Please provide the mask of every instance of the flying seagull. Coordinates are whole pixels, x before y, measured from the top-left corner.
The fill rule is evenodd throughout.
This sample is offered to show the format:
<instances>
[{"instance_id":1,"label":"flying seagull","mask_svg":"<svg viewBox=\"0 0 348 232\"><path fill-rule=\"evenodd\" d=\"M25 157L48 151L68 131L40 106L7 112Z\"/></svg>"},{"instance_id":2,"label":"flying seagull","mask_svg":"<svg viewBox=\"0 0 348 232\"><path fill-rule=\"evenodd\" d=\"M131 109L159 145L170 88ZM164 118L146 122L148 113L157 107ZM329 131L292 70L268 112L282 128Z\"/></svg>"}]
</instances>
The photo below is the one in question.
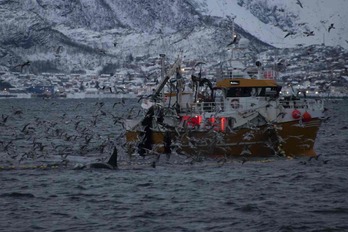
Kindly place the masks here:
<instances>
[{"instance_id":1,"label":"flying seagull","mask_svg":"<svg viewBox=\"0 0 348 232\"><path fill-rule=\"evenodd\" d=\"M56 54L58 54L62 52L63 47L61 45L57 47L59 48L56 49Z\"/></svg>"},{"instance_id":2,"label":"flying seagull","mask_svg":"<svg viewBox=\"0 0 348 232\"><path fill-rule=\"evenodd\" d=\"M284 37L285 38L291 35L295 35L296 33L291 31L287 33Z\"/></svg>"},{"instance_id":3,"label":"flying seagull","mask_svg":"<svg viewBox=\"0 0 348 232\"><path fill-rule=\"evenodd\" d=\"M335 29L334 24L335 23L331 23L331 24L328 29L328 31L329 33L331 29Z\"/></svg>"},{"instance_id":4,"label":"flying seagull","mask_svg":"<svg viewBox=\"0 0 348 232\"><path fill-rule=\"evenodd\" d=\"M31 62L29 61L26 62L21 64L16 65L14 68L19 67L21 67L21 72L22 72L24 67L27 66L29 66Z\"/></svg>"},{"instance_id":5,"label":"flying seagull","mask_svg":"<svg viewBox=\"0 0 348 232\"><path fill-rule=\"evenodd\" d=\"M106 51L102 49L99 49L99 53L106 55Z\"/></svg>"},{"instance_id":6,"label":"flying seagull","mask_svg":"<svg viewBox=\"0 0 348 232\"><path fill-rule=\"evenodd\" d=\"M314 36L314 31L307 31L303 33L308 37L309 36Z\"/></svg>"},{"instance_id":7,"label":"flying seagull","mask_svg":"<svg viewBox=\"0 0 348 232\"><path fill-rule=\"evenodd\" d=\"M302 9L303 7L303 6L301 2L299 1L301 0L297 0L296 4L298 4Z\"/></svg>"}]
</instances>

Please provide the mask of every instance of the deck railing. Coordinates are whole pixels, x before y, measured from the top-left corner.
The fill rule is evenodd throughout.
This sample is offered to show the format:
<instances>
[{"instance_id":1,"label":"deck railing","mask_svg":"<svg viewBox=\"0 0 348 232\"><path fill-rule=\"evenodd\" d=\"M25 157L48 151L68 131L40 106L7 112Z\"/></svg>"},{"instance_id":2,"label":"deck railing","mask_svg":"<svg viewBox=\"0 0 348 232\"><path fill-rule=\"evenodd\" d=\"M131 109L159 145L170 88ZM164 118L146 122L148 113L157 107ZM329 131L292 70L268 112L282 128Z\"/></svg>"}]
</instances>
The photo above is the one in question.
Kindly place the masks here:
<instances>
[{"instance_id":1,"label":"deck railing","mask_svg":"<svg viewBox=\"0 0 348 232\"><path fill-rule=\"evenodd\" d=\"M324 109L324 104L323 100L319 99L310 99L294 100L282 99L281 98L280 103L284 108L297 109L303 109L316 110L320 110Z\"/></svg>"},{"instance_id":2,"label":"deck railing","mask_svg":"<svg viewBox=\"0 0 348 232\"><path fill-rule=\"evenodd\" d=\"M223 111L224 107L224 104L221 102L199 102L197 103L193 103L187 106L186 108L182 109L183 111L188 112L193 112L197 113L202 112L219 112Z\"/></svg>"},{"instance_id":3,"label":"deck railing","mask_svg":"<svg viewBox=\"0 0 348 232\"><path fill-rule=\"evenodd\" d=\"M320 110L324 110L324 104L323 100L319 99L308 99L294 100L290 100L280 99L279 102L284 108L297 109ZM184 112L190 112L194 113L209 112L213 113L217 112L221 112L225 110L224 107L225 107L223 102L196 102L198 103L193 103L181 110ZM256 109L265 107L270 104L266 101L257 106L254 101L244 101L240 103L240 108L234 109L237 111L255 110Z\"/></svg>"}]
</instances>

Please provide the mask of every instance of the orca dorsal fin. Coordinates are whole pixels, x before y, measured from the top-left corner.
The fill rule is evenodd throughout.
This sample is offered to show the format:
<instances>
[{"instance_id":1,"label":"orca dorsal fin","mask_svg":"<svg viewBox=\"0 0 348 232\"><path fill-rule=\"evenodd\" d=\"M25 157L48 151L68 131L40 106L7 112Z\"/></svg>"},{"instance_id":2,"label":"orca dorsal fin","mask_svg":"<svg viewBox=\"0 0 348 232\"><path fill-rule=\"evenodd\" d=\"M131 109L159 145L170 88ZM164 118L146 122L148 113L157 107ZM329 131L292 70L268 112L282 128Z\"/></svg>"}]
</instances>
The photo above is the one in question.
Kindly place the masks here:
<instances>
[{"instance_id":1,"label":"orca dorsal fin","mask_svg":"<svg viewBox=\"0 0 348 232\"><path fill-rule=\"evenodd\" d=\"M113 150L113 152L107 163L108 164L112 166L113 168L117 168L118 167L117 160L118 156L118 152L116 146L115 146Z\"/></svg>"}]
</instances>

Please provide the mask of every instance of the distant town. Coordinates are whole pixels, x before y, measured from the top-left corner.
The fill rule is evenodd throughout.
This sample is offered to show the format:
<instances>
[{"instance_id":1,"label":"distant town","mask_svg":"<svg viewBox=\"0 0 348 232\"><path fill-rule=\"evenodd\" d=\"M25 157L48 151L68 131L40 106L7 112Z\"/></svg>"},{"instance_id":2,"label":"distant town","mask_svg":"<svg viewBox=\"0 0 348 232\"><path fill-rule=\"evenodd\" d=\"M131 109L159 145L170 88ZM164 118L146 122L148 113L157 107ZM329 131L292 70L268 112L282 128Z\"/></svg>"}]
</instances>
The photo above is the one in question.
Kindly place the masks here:
<instances>
[{"instance_id":1,"label":"distant town","mask_svg":"<svg viewBox=\"0 0 348 232\"><path fill-rule=\"evenodd\" d=\"M136 98L145 95L151 94L159 82L161 77L161 67L159 59L153 59L150 63L142 64L147 71L141 71L133 69L127 69L111 74L77 74L45 73L37 74L17 72L0 71L0 99L13 98L33 98L37 97L46 98ZM299 65L292 66L277 63L279 65L287 66L285 72L279 72L279 67L274 68L274 65L262 67L264 78L276 78L283 85L282 95L295 95L306 97L328 97L341 98L348 97L348 65L343 66L343 68L326 70L304 72ZM209 79L213 82L221 75L219 65L202 71L202 76ZM191 74L200 70L192 70L191 67L196 62L184 62L182 70L188 81ZM256 77L258 71L255 66L243 70L249 73L251 77ZM311 63L310 59L307 63Z\"/></svg>"}]
</instances>

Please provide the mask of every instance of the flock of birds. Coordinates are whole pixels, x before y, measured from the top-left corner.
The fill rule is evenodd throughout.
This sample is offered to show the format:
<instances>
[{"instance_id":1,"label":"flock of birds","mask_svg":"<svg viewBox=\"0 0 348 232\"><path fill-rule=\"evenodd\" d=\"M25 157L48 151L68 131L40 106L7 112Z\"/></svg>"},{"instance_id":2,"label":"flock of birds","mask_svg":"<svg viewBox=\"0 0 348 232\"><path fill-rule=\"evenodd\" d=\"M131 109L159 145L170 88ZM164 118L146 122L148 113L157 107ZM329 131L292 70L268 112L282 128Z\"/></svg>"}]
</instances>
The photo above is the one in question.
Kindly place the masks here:
<instances>
[{"instance_id":1,"label":"flock of birds","mask_svg":"<svg viewBox=\"0 0 348 232\"><path fill-rule=\"evenodd\" d=\"M297 34L297 32L293 30L284 30L286 33L284 37L285 38L292 36ZM307 37L312 36L316 35L315 34L313 30L307 30L302 33ZM331 30L335 29L334 23L331 23L327 29L328 32L330 33ZM302 8L303 8L303 5L301 1L299 0L297 0L296 3L298 5ZM299 26L303 26L307 24L305 23L300 23ZM324 21L321 21L321 23L324 23ZM283 12L284 12L284 10L280 10ZM348 43L348 42L346 39L347 43Z\"/></svg>"},{"instance_id":2,"label":"flock of birds","mask_svg":"<svg viewBox=\"0 0 348 232\"><path fill-rule=\"evenodd\" d=\"M30 67L31 63L32 62L28 60L28 61L18 64L12 67L14 69L20 69L21 72L23 72L23 68ZM294 30L290 30L284 29L283 31L286 33L284 37L285 38L294 36L298 34L298 32ZM64 46L60 45L55 48L54 47L54 52L55 56L59 57L62 52L64 51ZM315 31L311 30L306 29L306 30L302 32L304 36L308 37L313 36L315 36ZM238 43L239 39L240 41L240 37L237 33L232 39L232 41L226 46L228 47L234 44ZM97 52L101 55L107 55L107 51L104 49L96 48ZM334 23L329 23L331 24L327 27L327 30L330 34L330 31L336 29ZM304 7L301 1L300 0L296 0L296 4L300 6L299 7L303 8ZM116 41L112 42L113 47L117 47L118 43L119 42ZM297 25L301 26L305 26L307 24L305 23L300 23ZM277 11L284 12L286 11L285 10L281 8ZM328 22L324 21L320 21L323 25ZM348 40L345 41L348 43Z\"/></svg>"},{"instance_id":3,"label":"flock of birds","mask_svg":"<svg viewBox=\"0 0 348 232\"><path fill-rule=\"evenodd\" d=\"M116 115L109 111L104 109L104 102L97 102L95 105L95 111L89 119L81 115L77 115L73 118L69 117L68 113L64 113L55 120L47 120L37 117L23 125L19 128L20 123L25 117L22 109L13 109L10 114L2 114L0 122L1 133L0 134L0 153L5 160L7 165L13 166L17 166L25 161L32 160L43 160L47 159L51 156L59 156L62 160L52 165L65 166L69 165L69 156L79 155L86 156L93 154L99 153L98 162L90 164L89 167L107 168L112 169L117 167L117 162L119 158L117 146L116 141L125 136L122 132L117 138L100 134L100 129L98 126L101 121L109 120L113 122L113 125L120 125L119 129L125 131L124 123L126 119L137 118L143 113L141 109L137 110L133 106L126 114L120 115ZM189 143L194 150L195 144L209 143L212 141L196 141L189 137ZM21 73L25 67L31 66L30 60L13 67L20 68ZM120 101L113 104L112 109L125 106L125 102L122 98ZM57 56L65 49L61 46L58 46L55 52ZM315 36L314 31L303 31L305 36ZM228 46L237 43L240 38L236 35ZM297 33L293 31L287 31L284 39ZM245 147L243 157L247 157L250 152L247 146ZM198 155L192 158L190 163L197 161L203 156ZM151 164L152 167L156 167L156 163L159 159L159 154L155 154L157 158ZM328 28L328 32L336 28L332 22ZM74 168L82 169L87 166L83 164L79 164ZM227 161L226 157L218 161L219 164L223 164ZM245 135L246 140L254 135L251 133ZM302 2L297 0L296 4L303 8ZM107 51L100 49L100 53L105 55ZM249 160L246 158L242 158L242 164ZM83 103L80 103L74 108L78 109ZM118 42L113 42L115 48ZM106 158L111 155L107 163ZM307 161L312 161L312 157ZM215 139L219 140L218 135ZM181 145L176 144L177 148ZM314 159L318 160L319 156ZM55 104L54 100L51 104ZM215 130L211 130L213 134ZM272 144L268 146L274 147ZM147 152L153 154L155 152ZM322 162L327 163L327 161Z\"/></svg>"},{"instance_id":4,"label":"flock of birds","mask_svg":"<svg viewBox=\"0 0 348 232\"><path fill-rule=\"evenodd\" d=\"M155 168L160 159L159 154L153 152L149 152L144 156L140 156L135 153L131 155L125 153L127 144L125 140L125 120L136 118L143 117L143 110L136 106L130 106L126 99L120 99L113 103L109 102L97 101L93 105L89 102L79 102L75 105L64 111L55 111L54 108L63 109L60 101L45 99L38 115L36 115L29 109L12 107L9 109L2 111L0 121L0 170L22 168L61 168L66 167L75 169L96 168L101 168L114 169L120 166L119 162L125 167L132 167L147 166ZM176 164L181 163L192 163L198 161L185 156L175 157L173 154L172 159ZM84 112L87 108L89 112Z\"/></svg>"},{"instance_id":5,"label":"flock of birds","mask_svg":"<svg viewBox=\"0 0 348 232\"><path fill-rule=\"evenodd\" d=\"M104 109L105 102L99 101L93 106L87 106L85 102L80 102L71 109L77 112L85 108L94 108L94 111L88 112L80 115L73 112L56 112L53 110L59 102L55 101L44 100L46 105L40 114L36 115L28 109L11 107L8 112L4 110L1 116L0 125L0 147L1 163L8 167L16 167L34 162L45 163L52 161L48 166L68 166L72 157L77 156L88 157L98 162L88 166L108 168L117 167L117 162L115 162L115 157L119 159L118 154L118 148L120 140L117 138L119 132L124 122L125 118L130 118L135 116L134 107L124 115L116 115L111 111L123 108L126 101L122 99L114 103L111 109ZM109 159L109 163L105 161L111 156L114 160ZM80 165L76 167L80 169L86 167ZM111 128L106 127L111 124L115 126ZM45 111L49 112L46 116Z\"/></svg>"},{"instance_id":6,"label":"flock of birds","mask_svg":"<svg viewBox=\"0 0 348 232\"><path fill-rule=\"evenodd\" d=\"M159 154L152 150L147 151L143 157L136 153L129 155L125 151L129 145L125 139L125 120L137 118L146 117L146 113L135 104L132 106L122 98L113 103L100 101L94 103L82 101L62 112L53 110L62 107L58 101L45 99L40 114L36 115L28 109L12 107L2 112L0 120L0 169L26 167L43 167L47 168L58 167L68 167L76 169L95 168L101 168L114 169L119 167L120 161L124 167L146 166L155 168L160 160L165 159L165 162L172 164L192 164L208 160L208 156L197 153L196 155L190 156L176 152L183 145L176 141L172 141L170 154ZM211 129L208 133L213 133L207 140L198 140L190 137L189 129L180 136L185 137L192 149L205 144L218 144L223 140L222 135ZM268 146L273 149L275 154L279 153L274 144L282 143L282 139L274 133L275 140L269 142ZM249 160L250 150L246 145L239 160L243 164ZM228 160L228 156L215 160L218 166L223 166ZM252 139L254 135L252 130L243 136L245 141ZM88 158L88 164L81 162L78 157ZM270 124L267 130L274 132L274 124ZM138 144L133 144L136 152ZM302 162L305 164L314 159Z\"/></svg>"}]
</instances>

